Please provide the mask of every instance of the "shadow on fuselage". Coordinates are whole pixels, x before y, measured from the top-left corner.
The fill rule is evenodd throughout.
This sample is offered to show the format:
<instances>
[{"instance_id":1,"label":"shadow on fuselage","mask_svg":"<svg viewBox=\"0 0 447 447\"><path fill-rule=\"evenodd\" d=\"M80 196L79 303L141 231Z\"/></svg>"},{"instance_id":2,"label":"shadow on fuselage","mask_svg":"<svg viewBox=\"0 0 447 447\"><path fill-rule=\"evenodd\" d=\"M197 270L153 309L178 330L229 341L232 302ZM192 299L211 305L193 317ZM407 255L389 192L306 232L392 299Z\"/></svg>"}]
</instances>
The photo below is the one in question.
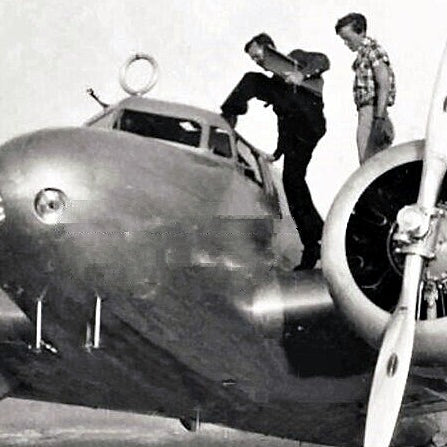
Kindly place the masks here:
<instances>
[{"instance_id":1,"label":"shadow on fuselage","mask_svg":"<svg viewBox=\"0 0 447 447\"><path fill-rule=\"evenodd\" d=\"M281 343L285 351L289 366L292 373L303 377L321 376L342 377L363 373L371 369L374 364L376 355L375 351L353 332L347 323L338 315L333 310L330 314L320 315L317 319L299 320L295 318L286 316L284 326Z\"/></svg>"}]
</instances>

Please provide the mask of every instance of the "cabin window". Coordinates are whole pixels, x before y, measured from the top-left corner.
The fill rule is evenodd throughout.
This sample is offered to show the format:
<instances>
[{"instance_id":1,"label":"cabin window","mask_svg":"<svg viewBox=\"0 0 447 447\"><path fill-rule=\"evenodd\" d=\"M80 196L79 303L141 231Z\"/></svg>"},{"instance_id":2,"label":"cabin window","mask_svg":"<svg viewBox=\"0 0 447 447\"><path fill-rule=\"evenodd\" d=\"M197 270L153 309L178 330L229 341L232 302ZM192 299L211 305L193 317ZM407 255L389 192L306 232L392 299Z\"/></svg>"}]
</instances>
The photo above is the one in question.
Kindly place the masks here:
<instances>
[{"instance_id":1,"label":"cabin window","mask_svg":"<svg viewBox=\"0 0 447 447\"><path fill-rule=\"evenodd\" d=\"M230 137L227 131L217 127L211 125L210 129L208 146L214 154L228 158L231 158L232 154Z\"/></svg>"},{"instance_id":2,"label":"cabin window","mask_svg":"<svg viewBox=\"0 0 447 447\"><path fill-rule=\"evenodd\" d=\"M121 130L143 136L166 140L196 147L199 147L201 138L202 128L198 122L184 118L180 118L155 114L151 113L136 111L124 109L117 123L117 128Z\"/></svg>"},{"instance_id":3,"label":"cabin window","mask_svg":"<svg viewBox=\"0 0 447 447\"><path fill-rule=\"evenodd\" d=\"M244 175L252 180L262 187L263 183L261 172L257 159L259 155L256 152L246 141L240 138L237 138L236 143L238 164L243 169Z\"/></svg>"}]
</instances>

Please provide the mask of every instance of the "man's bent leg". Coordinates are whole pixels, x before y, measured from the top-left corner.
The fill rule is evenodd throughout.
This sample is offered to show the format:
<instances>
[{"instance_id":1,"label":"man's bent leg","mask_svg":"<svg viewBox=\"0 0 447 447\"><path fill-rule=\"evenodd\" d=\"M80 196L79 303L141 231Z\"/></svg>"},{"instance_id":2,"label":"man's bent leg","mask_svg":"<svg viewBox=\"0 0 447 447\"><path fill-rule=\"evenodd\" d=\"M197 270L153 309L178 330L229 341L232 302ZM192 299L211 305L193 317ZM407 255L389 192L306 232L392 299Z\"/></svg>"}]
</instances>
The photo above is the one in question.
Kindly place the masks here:
<instances>
[{"instance_id":1,"label":"man's bent leg","mask_svg":"<svg viewBox=\"0 0 447 447\"><path fill-rule=\"evenodd\" d=\"M261 73L249 72L251 73L246 73L221 106L222 114L225 116L232 116L244 114L247 112L248 104L247 104L250 99L255 98L269 103L273 103L277 94L275 94L278 88L278 83Z\"/></svg>"}]
</instances>

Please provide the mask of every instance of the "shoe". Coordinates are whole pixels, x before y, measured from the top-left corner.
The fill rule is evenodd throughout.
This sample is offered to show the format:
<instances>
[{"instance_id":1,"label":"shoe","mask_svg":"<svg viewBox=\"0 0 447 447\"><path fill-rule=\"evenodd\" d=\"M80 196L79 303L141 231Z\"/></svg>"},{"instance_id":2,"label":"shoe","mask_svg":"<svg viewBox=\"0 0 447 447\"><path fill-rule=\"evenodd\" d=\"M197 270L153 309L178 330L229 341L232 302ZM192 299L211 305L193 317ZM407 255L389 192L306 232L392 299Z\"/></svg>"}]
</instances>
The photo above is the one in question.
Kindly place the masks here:
<instances>
[{"instance_id":1,"label":"shoe","mask_svg":"<svg viewBox=\"0 0 447 447\"><path fill-rule=\"evenodd\" d=\"M236 115L221 113L221 115L227 122L230 126L230 127L235 128L235 127L237 123L237 115Z\"/></svg>"},{"instance_id":2,"label":"shoe","mask_svg":"<svg viewBox=\"0 0 447 447\"><path fill-rule=\"evenodd\" d=\"M313 269L315 265L320 258L320 247L319 243L314 245L308 245L304 247L300 264L296 266L293 270L294 271L308 270Z\"/></svg>"}]
</instances>

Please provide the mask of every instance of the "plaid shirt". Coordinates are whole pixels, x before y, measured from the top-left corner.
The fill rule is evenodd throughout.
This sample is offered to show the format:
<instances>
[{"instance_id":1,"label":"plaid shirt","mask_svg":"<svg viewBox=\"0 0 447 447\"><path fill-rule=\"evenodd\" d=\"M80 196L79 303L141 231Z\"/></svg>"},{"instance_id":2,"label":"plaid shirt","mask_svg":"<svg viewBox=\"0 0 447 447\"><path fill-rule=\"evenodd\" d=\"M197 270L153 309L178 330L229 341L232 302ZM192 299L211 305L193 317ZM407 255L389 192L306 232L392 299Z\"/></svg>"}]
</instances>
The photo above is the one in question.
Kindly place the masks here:
<instances>
[{"instance_id":1,"label":"plaid shirt","mask_svg":"<svg viewBox=\"0 0 447 447\"><path fill-rule=\"evenodd\" d=\"M387 65L388 69L390 84L390 90L388 94L387 106L391 106L394 104L396 92L395 80L395 76L390 63L388 55L384 49L373 39L365 37L362 45L358 50L357 57L352 67L355 73L354 86L353 85L354 100L358 110L361 106L369 105L375 105L377 102L377 88L374 73L374 68L382 61Z\"/></svg>"}]
</instances>

